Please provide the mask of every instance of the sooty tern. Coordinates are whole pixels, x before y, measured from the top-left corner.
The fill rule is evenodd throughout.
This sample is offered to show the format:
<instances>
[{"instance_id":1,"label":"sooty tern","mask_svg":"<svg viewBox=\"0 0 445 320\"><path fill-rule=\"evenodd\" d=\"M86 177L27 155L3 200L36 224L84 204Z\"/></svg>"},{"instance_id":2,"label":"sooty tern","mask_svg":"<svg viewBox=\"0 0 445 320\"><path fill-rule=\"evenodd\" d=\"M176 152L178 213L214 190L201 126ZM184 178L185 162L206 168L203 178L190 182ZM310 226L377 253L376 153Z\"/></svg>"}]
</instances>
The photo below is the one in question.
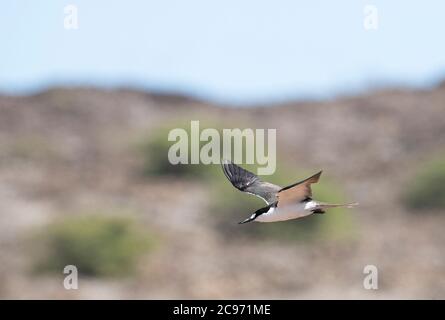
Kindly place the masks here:
<instances>
[{"instance_id":1,"label":"sooty tern","mask_svg":"<svg viewBox=\"0 0 445 320\"><path fill-rule=\"evenodd\" d=\"M232 184L235 187L241 191L254 195L264 200L268 205L256 211L248 218L238 223L242 224L253 221L264 222L271 222L282 221L300 218L316 213L325 213L325 209L336 207L346 207L350 208L358 204L357 203L339 204L332 204L316 201L312 199L311 184L317 183L322 172L321 171L306 179L283 188L277 185L262 181L254 174L227 160L223 160L221 165L226 176Z\"/></svg>"}]
</instances>

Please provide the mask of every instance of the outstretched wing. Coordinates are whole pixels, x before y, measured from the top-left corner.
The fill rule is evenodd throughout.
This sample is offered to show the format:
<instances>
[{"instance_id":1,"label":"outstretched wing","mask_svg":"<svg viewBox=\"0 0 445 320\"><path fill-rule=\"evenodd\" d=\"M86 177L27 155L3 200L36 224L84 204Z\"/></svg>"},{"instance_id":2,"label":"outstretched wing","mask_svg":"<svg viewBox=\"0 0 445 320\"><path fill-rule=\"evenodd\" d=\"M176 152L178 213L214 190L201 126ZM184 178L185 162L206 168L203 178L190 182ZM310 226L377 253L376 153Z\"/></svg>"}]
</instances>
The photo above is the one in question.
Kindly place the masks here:
<instances>
[{"instance_id":1,"label":"outstretched wing","mask_svg":"<svg viewBox=\"0 0 445 320\"><path fill-rule=\"evenodd\" d=\"M305 199L313 197L312 196L311 184L318 182L322 171L321 171L306 179L286 187L281 189L278 193L278 206L285 206L289 204L293 204L304 201Z\"/></svg>"},{"instance_id":2,"label":"outstretched wing","mask_svg":"<svg viewBox=\"0 0 445 320\"><path fill-rule=\"evenodd\" d=\"M280 191L281 187L270 183L261 181L258 176L244 169L233 163L228 160L222 160L222 166L224 173L233 186L241 191L249 193L257 196L263 199L267 204L271 204L277 201L277 193Z\"/></svg>"}]
</instances>

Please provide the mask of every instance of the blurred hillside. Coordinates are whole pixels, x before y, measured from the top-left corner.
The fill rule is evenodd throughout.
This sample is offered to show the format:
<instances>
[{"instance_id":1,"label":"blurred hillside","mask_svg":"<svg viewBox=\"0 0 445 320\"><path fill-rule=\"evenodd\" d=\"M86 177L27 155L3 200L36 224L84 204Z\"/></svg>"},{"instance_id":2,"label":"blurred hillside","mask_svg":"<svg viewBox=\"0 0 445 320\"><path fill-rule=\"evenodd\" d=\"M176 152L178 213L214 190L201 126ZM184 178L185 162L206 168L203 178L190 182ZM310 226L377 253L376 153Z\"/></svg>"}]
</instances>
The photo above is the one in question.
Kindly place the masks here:
<instances>
[{"instance_id":1,"label":"blurred hillside","mask_svg":"<svg viewBox=\"0 0 445 320\"><path fill-rule=\"evenodd\" d=\"M88 88L53 89L31 96L0 98L0 298L193 298L341 298L445 298L445 257L444 208L410 205L412 187L421 171L433 161L443 161L445 149L445 85L427 91L388 90L323 102L301 102L240 108L216 105L186 97L125 90L108 91ZM335 199L360 202L359 209L344 211L333 210L326 214L276 225L236 224L264 204L232 188L218 166L208 166L209 175L169 173L154 166L153 156L164 156L162 132L179 125L186 126L192 119L221 128L277 128L278 174L264 179L288 185L322 168L325 173L313 192ZM139 241L125 236L126 223L103 222L109 232L103 234L101 224L87 232L78 232L63 225L64 220L96 216L129 219L148 235L150 244L148 250L129 250ZM81 256L92 271L79 277L79 290L68 291L63 288L63 273L34 267L42 260L56 259L55 266L68 264L77 257L76 245L80 251L98 250L98 254ZM370 264L379 268L379 290L369 292L363 288L363 267ZM110 276L99 263L123 266ZM127 267L128 250L137 257L134 267ZM114 230L120 230L123 240L113 241ZM55 243L57 254L48 253L48 243ZM315 232L309 237L298 237L309 228ZM152 166L156 174L147 173L146 166ZM154 139L160 139L158 147L151 147ZM109 243L106 255L100 250ZM283 229L291 236L279 236ZM95 236L96 232L102 232L99 241ZM425 194L436 194L436 188ZM324 184L333 186L323 191ZM64 255L69 247L72 255ZM60 220L61 226L52 226ZM66 247L57 247L62 241Z\"/></svg>"}]
</instances>

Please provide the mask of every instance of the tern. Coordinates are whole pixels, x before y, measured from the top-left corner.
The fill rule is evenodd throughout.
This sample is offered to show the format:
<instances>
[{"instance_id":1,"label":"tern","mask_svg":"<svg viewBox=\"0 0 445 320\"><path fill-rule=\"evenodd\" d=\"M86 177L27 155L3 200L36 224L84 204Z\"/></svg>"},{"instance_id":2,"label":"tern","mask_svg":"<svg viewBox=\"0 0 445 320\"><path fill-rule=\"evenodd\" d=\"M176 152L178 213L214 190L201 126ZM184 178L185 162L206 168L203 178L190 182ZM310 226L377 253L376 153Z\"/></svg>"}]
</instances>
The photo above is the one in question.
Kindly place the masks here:
<instances>
[{"instance_id":1,"label":"tern","mask_svg":"<svg viewBox=\"0 0 445 320\"><path fill-rule=\"evenodd\" d=\"M274 222L302 218L314 214L320 214L325 213L325 209L337 207L344 207L351 208L359 204L356 203L336 204L323 203L312 199L312 195L311 184L317 183L323 171L321 171L303 180L283 188L277 185L267 182L262 181L258 176L225 159L222 162L222 167L225 175L235 188L239 190L256 196L264 200L268 205L256 211L248 218L238 223L242 224L253 221L262 222Z\"/></svg>"}]
</instances>

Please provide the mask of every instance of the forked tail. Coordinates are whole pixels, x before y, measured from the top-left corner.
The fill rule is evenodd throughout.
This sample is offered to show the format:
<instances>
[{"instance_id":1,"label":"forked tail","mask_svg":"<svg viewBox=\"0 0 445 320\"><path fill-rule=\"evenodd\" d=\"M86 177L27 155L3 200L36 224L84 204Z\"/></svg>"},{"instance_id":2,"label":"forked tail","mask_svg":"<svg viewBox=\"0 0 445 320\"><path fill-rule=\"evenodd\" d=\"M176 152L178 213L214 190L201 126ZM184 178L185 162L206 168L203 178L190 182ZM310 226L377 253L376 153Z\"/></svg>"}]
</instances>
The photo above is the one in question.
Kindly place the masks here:
<instances>
[{"instance_id":1,"label":"forked tail","mask_svg":"<svg viewBox=\"0 0 445 320\"><path fill-rule=\"evenodd\" d=\"M358 205L358 203L354 203L338 204L319 203L318 203L315 209L316 210L320 210L332 208L339 207L352 208Z\"/></svg>"}]
</instances>

